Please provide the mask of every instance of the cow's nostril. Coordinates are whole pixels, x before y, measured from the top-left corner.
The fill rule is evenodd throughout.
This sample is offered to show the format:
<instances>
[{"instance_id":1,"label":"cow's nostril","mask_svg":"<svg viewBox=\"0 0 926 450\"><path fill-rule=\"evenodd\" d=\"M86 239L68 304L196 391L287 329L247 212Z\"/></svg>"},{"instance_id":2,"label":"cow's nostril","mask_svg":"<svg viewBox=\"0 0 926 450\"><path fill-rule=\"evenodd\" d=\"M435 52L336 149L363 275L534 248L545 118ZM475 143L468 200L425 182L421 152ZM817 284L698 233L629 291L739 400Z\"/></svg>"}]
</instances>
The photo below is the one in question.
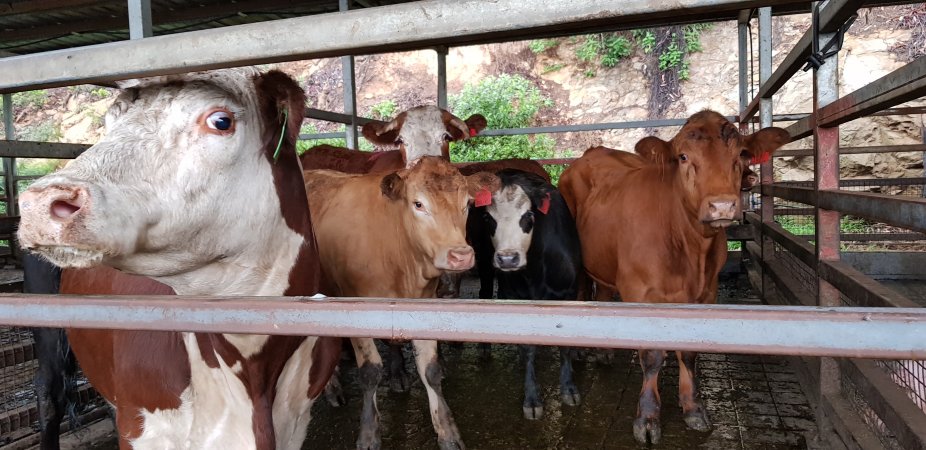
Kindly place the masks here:
<instances>
[{"instance_id":1,"label":"cow's nostril","mask_svg":"<svg viewBox=\"0 0 926 450\"><path fill-rule=\"evenodd\" d=\"M52 203L50 208L52 217L59 219L67 219L74 215L78 211L80 210L81 206L65 200L57 200Z\"/></svg>"}]
</instances>

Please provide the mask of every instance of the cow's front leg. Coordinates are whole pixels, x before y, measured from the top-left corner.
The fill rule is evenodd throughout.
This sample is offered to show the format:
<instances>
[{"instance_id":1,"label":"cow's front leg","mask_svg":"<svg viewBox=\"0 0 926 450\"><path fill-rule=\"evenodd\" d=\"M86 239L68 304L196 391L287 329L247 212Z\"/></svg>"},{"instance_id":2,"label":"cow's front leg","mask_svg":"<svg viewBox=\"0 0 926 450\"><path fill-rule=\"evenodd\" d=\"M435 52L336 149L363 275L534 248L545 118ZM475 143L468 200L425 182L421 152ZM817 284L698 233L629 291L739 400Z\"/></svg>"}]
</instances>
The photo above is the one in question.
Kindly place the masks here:
<instances>
[{"instance_id":1,"label":"cow's front leg","mask_svg":"<svg viewBox=\"0 0 926 450\"><path fill-rule=\"evenodd\" d=\"M661 402L658 389L658 375L666 356L666 352L657 350L639 350L639 357L644 379L639 400L637 416L633 425L633 432L636 439L641 443L645 445L648 441L653 444L658 444L661 438L660 413Z\"/></svg>"},{"instance_id":2,"label":"cow's front leg","mask_svg":"<svg viewBox=\"0 0 926 450\"><path fill-rule=\"evenodd\" d=\"M343 387L340 381L340 367L336 366L333 373L326 386L324 392L325 397L331 406L335 407L339 407L346 404L346 399L344 394Z\"/></svg>"},{"instance_id":3,"label":"cow's front leg","mask_svg":"<svg viewBox=\"0 0 926 450\"><path fill-rule=\"evenodd\" d=\"M581 397L577 387L574 382L573 378L572 357L574 352L572 348L568 347L560 347L561 361L561 369L560 378L561 396L563 403L571 406L575 406L579 405L581 401Z\"/></svg>"},{"instance_id":4,"label":"cow's front leg","mask_svg":"<svg viewBox=\"0 0 926 450\"><path fill-rule=\"evenodd\" d=\"M525 361L524 397L523 408L524 418L531 420L535 420L541 418L543 414L543 401L536 383L535 370L536 345L522 345L520 348Z\"/></svg>"},{"instance_id":5,"label":"cow's front leg","mask_svg":"<svg viewBox=\"0 0 926 450\"><path fill-rule=\"evenodd\" d=\"M405 360L403 351L404 343L397 343L389 342L389 383L390 389L394 392L406 392L409 390L411 383L410 377L406 370Z\"/></svg>"},{"instance_id":6,"label":"cow's front leg","mask_svg":"<svg viewBox=\"0 0 926 450\"><path fill-rule=\"evenodd\" d=\"M373 340L369 338L352 338L351 342L355 353L359 370L359 379L362 391L363 403L361 415L360 433L357 442L357 448L363 450L377 450L381 448L381 439L379 427L379 415L376 403L376 392L382 377L383 365L382 360Z\"/></svg>"},{"instance_id":7,"label":"cow's front leg","mask_svg":"<svg viewBox=\"0 0 926 450\"><path fill-rule=\"evenodd\" d=\"M694 430L705 432L711 430L711 425L706 411L699 397L697 362L697 353L676 351L679 363L679 401L683 411L684 420L688 427Z\"/></svg>"},{"instance_id":8,"label":"cow's front leg","mask_svg":"<svg viewBox=\"0 0 926 450\"><path fill-rule=\"evenodd\" d=\"M441 450L461 450L465 448L450 410L443 396L441 387L442 371L437 355L437 341L425 340L413 340L412 342L415 353L416 366L420 377L424 384L428 395L429 407L433 426L438 437L438 443Z\"/></svg>"}]
</instances>

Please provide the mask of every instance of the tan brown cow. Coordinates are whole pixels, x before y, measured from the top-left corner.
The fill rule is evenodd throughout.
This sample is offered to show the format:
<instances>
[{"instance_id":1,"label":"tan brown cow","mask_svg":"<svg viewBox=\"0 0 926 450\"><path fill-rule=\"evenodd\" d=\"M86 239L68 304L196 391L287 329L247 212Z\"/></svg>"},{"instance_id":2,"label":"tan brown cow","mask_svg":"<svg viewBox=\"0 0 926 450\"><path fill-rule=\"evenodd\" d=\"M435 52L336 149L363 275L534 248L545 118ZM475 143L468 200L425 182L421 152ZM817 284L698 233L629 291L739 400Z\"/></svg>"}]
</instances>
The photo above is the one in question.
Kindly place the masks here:
<instances>
[{"instance_id":1,"label":"tan brown cow","mask_svg":"<svg viewBox=\"0 0 926 450\"><path fill-rule=\"evenodd\" d=\"M723 229L737 217L740 199L739 192L743 174L744 158L769 154L790 140L787 132L778 128L767 128L751 135L741 135L733 125L715 111L702 111L692 116L673 139L667 142L654 137L644 138L637 148L668 156L658 163L635 154L599 147L590 149L563 173L559 187L577 221L586 271L597 284L619 291L623 301L655 303L716 303L718 274L726 259L726 237ZM639 350L644 380L633 430L637 441L657 443L661 436L659 417L660 404L657 377L666 356L666 351ZM699 398L697 387L696 352L677 352L679 363L679 398L686 424L692 429L704 431L710 429L710 421Z\"/></svg>"},{"instance_id":2,"label":"tan brown cow","mask_svg":"<svg viewBox=\"0 0 926 450\"><path fill-rule=\"evenodd\" d=\"M386 174L351 175L327 170L304 172L315 234L326 282L324 293L337 296L421 298L434 297L439 277L443 272L468 270L474 263L474 252L465 240L465 227L470 201L482 191L481 198L498 189L499 181L495 174L479 173L465 177L448 162L438 157L422 157L409 168ZM442 449L464 449L459 432L441 392L441 369L437 359L437 341L414 340L417 371L428 393L432 421ZM352 339L360 368L364 400L359 448L379 448L378 416L374 398L382 367L382 361L371 339Z\"/></svg>"},{"instance_id":3,"label":"tan brown cow","mask_svg":"<svg viewBox=\"0 0 926 450\"><path fill-rule=\"evenodd\" d=\"M382 152L369 152L325 145L317 146L309 149L300 157L305 170L325 169L357 174L393 171L405 167L407 162L413 161L424 156L441 156L449 161L449 143L466 139L477 134L486 127L486 119L481 115L475 114L464 121L445 110L433 105L423 105L404 111L388 122L373 121L365 124L362 129L363 136L372 143L385 146L397 145L400 149Z\"/></svg>"}]
</instances>

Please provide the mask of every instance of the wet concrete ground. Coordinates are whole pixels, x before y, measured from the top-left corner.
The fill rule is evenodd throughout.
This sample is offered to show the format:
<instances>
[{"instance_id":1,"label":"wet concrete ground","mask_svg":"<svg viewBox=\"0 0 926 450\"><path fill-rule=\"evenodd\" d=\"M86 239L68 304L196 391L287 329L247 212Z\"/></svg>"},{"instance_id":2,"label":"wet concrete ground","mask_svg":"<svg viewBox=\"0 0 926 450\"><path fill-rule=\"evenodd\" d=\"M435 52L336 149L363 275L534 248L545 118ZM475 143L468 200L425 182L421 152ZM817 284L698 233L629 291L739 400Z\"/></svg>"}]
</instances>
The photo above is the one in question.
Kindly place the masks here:
<instances>
[{"instance_id":1,"label":"wet concrete ground","mask_svg":"<svg viewBox=\"0 0 926 450\"><path fill-rule=\"evenodd\" d=\"M467 344L461 349L442 343L441 353L444 370L444 392L468 449L634 449L642 447L634 440L631 429L643 375L632 351L619 351L612 365L581 361L575 362L575 381L582 396L582 404L576 407L562 405L559 395L559 353L550 348L541 349L537 359L537 379L544 393L545 411L541 420L530 421L523 418L522 411L524 369L516 346L494 344L490 359L482 359L476 344ZM677 400L677 362L672 356L661 372L662 420L663 440L655 449L805 449L816 431L812 411L792 370L783 358L746 355L701 354L700 360L702 396L714 426L713 432L699 433L685 428ZM427 397L420 380L416 380L409 393L390 393L385 380L378 391L384 449L429 449L437 446L428 411ZM360 394L352 361L345 361L341 367L349 404L335 409L322 400L315 405L305 449L354 449L359 426ZM744 279L724 280L720 302L757 303Z\"/></svg>"}]
</instances>

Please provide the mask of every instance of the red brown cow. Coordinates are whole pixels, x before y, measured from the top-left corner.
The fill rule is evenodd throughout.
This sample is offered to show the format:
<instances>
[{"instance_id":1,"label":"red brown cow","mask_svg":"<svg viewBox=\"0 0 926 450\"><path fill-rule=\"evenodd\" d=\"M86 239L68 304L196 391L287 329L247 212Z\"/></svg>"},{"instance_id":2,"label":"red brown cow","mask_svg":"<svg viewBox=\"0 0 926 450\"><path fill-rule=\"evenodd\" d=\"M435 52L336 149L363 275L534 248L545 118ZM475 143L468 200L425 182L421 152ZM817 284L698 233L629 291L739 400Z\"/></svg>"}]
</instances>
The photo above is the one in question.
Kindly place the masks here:
<instances>
[{"instance_id":1,"label":"red brown cow","mask_svg":"<svg viewBox=\"0 0 926 450\"><path fill-rule=\"evenodd\" d=\"M295 147L306 98L294 80L276 70L263 74L251 69L237 69L130 81L107 113L107 135L65 168L36 181L19 199L22 217L18 236L23 246L66 268L112 267L128 273L150 277L182 295L239 295L256 296L311 295L318 292L321 275L302 174ZM85 331L72 332L72 344L90 380L115 408L121 449L209 448L230 449L299 449L304 439L312 403L322 391L339 360L340 339L327 338L180 332ZM72 293L166 293L168 288L99 271L66 273L62 291Z\"/></svg>"},{"instance_id":2,"label":"red brown cow","mask_svg":"<svg viewBox=\"0 0 926 450\"><path fill-rule=\"evenodd\" d=\"M438 279L442 272L467 270L474 265L474 252L465 239L465 228L469 202L483 189L491 202L491 192L497 190L499 182L495 174L479 173L465 177L448 162L438 157L422 157L409 168L386 174L351 175L332 171L308 171L304 173L320 255L326 278L332 284L324 291L338 296L420 298L434 297ZM442 449L464 449L459 432L441 391L441 368L437 359L437 341L413 340L418 373L428 394L432 422ZM379 448L378 417L374 398L383 362L371 339L352 339L360 369L364 400L359 448Z\"/></svg>"},{"instance_id":3,"label":"red brown cow","mask_svg":"<svg viewBox=\"0 0 926 450\"><path fill-rule=\"evenodd\" d=\"M727 255L725 229L736 217L739 207L744 158L769 154L790 140L787 132L778 128L767 128L745 137L719 113L703 111L692 116L673 139L667 142L654 137L644 138L637 147L667 156L662 162L655 163L636 154L599 147L590 149L562 174L560 189L577 221L586 271L597 284L619 291L623 301L657 303L716 303L718 275ZM633 430L636 439L642 443L659 441L661 434L659 419L660 401L657 379L666 351L639 350L644 380ZM697 387L696 352L677 352L679 363L679 399L688 428L704 431L710 429L710 422L699 397Z\"/></svg>"},{"instance_id":4,"label":"red brown cow","mask_svg":"<svg viewBox=\"0 0 926 450\"><path fill-rule=\"evenodd\" d=\"M401 113L389 122L369 122L363 126L362 133L365 138L375 144L389 146L398 145L400 149L383 152L368 152L326 145L316 146L306 151L301 157L304 170L326 169L358 174L393 171L405 167L407 162L414 161L424 156L440 156L449 161L449 143L465 139L477 134L486 127L486 120L482 115L476 114L463 121L449 112L435 106L425 105L413 108Z\"/></svg>"}]
</instances>

